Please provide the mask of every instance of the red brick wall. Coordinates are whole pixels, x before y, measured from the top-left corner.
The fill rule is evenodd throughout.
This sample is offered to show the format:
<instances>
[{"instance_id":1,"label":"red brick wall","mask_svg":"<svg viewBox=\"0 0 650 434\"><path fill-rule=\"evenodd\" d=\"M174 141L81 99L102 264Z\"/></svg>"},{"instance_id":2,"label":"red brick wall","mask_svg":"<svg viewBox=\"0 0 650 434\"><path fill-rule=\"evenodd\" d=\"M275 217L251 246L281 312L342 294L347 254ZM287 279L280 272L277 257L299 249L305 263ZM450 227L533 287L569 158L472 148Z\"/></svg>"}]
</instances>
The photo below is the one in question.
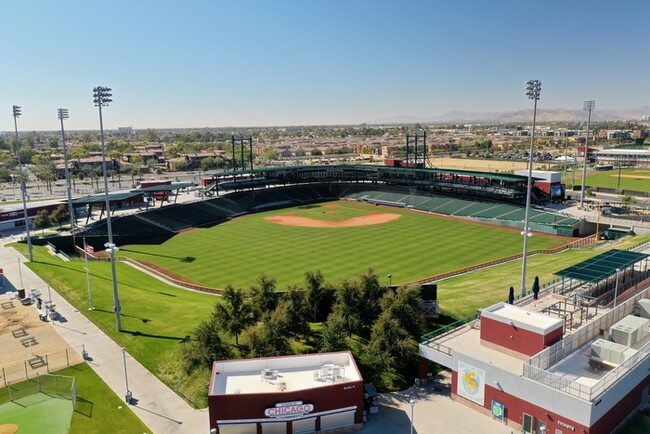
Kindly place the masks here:
<instances>
[{"instance_id":1,"label":"red brick wall","mask_svg":"<svg viewBox=\"0 0 650 434\"><path fill-rule=\"evenodd\" d=\"M562 335L562 328L557 329L546 336L523 329L514 325L508 324L484 317L481 317L481 339L530 356L536 354L542 350L547 346L558 341Z\"/></svg>"},{"instance_id":2,"label":"red brick wall","mask_svg":"<svg viewBox=\"0 0 650 434\"><path fill-rule=\"evenodd\" d=\"M485 384L484 410L490 414L492 399L504 404L506 420L521 425L524 412L547 424L547 433L554 433L556 428L565 433L596 434L609 434L629 415L641 404L642 391L645 386L650 386L650 376L647 376L640 384L633 389L611 409L590 427L585 426L538 406L510 395L496 387ZM452 371L452 392L456 400L478 407L474 402L468 400L457 394L458 380L456 371ZM574 427L575 431L567 428L566 424ZM566 425L560 425L561 421Z\"/></svg>"},{"instance_id":3,"label":"red brick wall","mask_svg":"<svg viewBox=\"0 0 650 434\"><path fill-rule=\"evenodd\" d=\"M595 422L592 428L588 433L592 434L610 433L621 421L641 404L642 392L643 388L650 385L650 376L646 376L646 378L604 415L599 420Z\"/></svg>"},{"instance_id":4,"label":"red brick wall","mask_svg":"<svg viewBox=\"0 0 650 434\"><path fill-rule=\"evenodd\" d=\"M210 424L210 428L216 428L216 420L251 419L266 418L264 412L266 408L274 407L276 403L295 401L301 401L306 404L314 404L314 413L353 406L357 407L355 418L355 423L362 423L363 415L363 381L338 383L306 390L271 393L244 394L234 395L212 395L208 397Z\"/></svg>"},{"instance_id":5,"label":"red brick wall","mask_svg":"<svg viewBox=\"0 0 650 434\"><path fill-rule=\"evenodd\" d=\"M552 331L546 335L544 337L544 345L548 347L561 340L563 335L563 327L561 327L557 329Z\"/></svg>"},{"instance_id":6,"label":"red brick wall","mask_svg":"<svg viewBox=\"0 0 650 434\"><path fill-rule=\"evenodd\" d=\"M496 387L486 384L485 388L484 403L483 407L488 414L491 414L492 399L504 405L505 411L505 416L509 424L511 423L521 425L523 421L523 413L529 414L539 420L547 423L547 433L554 433L556 429L560 429L563 433L598 434L602 434L609 433L609 431L599 431L589 430L589 427L579 424L567 418L548 411L538 406L510 395ZM472 406L478 406L473 402L468 400L457 394L457 372L452 371L452 391L454 398L460 402L466 403ZM560 426L558 421L573 427L575 431L570 430L565 426Z\"/></svg>"}]
</instances>

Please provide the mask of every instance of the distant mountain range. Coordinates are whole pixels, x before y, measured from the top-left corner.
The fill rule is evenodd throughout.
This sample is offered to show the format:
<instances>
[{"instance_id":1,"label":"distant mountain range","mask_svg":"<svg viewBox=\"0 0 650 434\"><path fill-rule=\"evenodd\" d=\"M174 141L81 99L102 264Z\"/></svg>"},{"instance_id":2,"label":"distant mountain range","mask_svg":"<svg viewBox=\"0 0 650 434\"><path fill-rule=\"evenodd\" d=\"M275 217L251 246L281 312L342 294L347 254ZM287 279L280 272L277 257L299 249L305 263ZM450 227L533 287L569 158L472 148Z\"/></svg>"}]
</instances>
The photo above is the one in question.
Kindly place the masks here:
<instances>
[{"instance_id":1,"label":"distant mountain range","mask_svg":"<svg viewBox=\"0 0 650 434\"><path fill-rule=\"evenodd\" d=\"M458 122L505 123L520 123L531 122L533 110L526 110L499 112L470 112L452 111L435 117L409 116L397 116L376 121L376 123L435 123ZM593 110L592 115L592 121L637 120L650 114L650 106L646 105L637 108L629 109ZM558 108L554 109L537 109L537 122L579 122L587 120L585 110L569 110Z\"/></svg>"}]
</instances>

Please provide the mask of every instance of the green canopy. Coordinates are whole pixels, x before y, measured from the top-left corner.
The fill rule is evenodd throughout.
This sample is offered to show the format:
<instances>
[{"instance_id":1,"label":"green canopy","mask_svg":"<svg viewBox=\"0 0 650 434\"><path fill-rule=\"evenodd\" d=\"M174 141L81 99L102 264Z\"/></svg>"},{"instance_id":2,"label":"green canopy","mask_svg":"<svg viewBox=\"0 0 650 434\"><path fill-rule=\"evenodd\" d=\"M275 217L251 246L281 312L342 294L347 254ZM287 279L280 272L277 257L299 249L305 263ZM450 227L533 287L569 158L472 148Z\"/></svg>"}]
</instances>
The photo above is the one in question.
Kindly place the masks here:
<instances>
[{"instance_id":1,"label":"green canopy","mask_svg":"<svg viewBox=\"0 0 650 434\"><path fill-rule=\"evenodd\" d=\"M590 283L596 283L614 274L618 271L626 269L634 264L643 260L650 255L647 254L623 250L614 249L557 272L555 275L566 277Z\"/></svg>"}]
</instances>

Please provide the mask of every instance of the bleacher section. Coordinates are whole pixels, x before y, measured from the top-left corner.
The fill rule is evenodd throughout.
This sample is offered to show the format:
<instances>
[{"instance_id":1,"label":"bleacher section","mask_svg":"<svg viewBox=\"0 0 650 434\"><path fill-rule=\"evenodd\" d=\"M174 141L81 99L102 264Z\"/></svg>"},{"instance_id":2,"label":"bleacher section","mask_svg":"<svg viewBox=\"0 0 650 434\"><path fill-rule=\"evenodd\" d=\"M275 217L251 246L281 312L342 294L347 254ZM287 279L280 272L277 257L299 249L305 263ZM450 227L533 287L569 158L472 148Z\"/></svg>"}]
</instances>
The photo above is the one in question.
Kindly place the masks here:
<instances>
[{"instance_id":1,"label":"bleacher section","mask_svg":"<svg viewBox=\"0 0 650 434\"><path fill-rule=\"evenodd\" d=\"M236 216L270 209L287 207L330 200L342 199L417 210L510 226L523 226L525 209L521 206L438 195L411 187L359 182L353 183L313 183L235 192L201 201L182 204L173 204L131 215L112 218L113 235L122 239L115 243L137 242L141 238L143 243L158 238L165 238L191 227L204 227L224 222ZM577 219L560 214L531 209L530 220L535 229L554 234L571 235L577 224ZM101 247L107 235L106 221L102 220L90 225L78 232L78 237L94 238Z\"/></svg>"},{"instance_id":2,"label":"bleacher section","mask_svg":"<svg viewBox=\"0 0 650 434\"><path fill-rule=\"evenodd\" d=\"M498 224L502 221L523 222L525 217L525 209L520 206L490 202L484 202L441 196L434 196L426 192L419 191L415 194L404 189L404 193L392 192L383 192L377 189L366 189L342 196L345 199L387 205L395 201L395 206L406 207L439 214L466 218ZM530 222L549 227L549 233L554 233L554 227L558 226L571 227L578 223L577 219L560 214L532 209L530 216ZM398 188L393 186L392 190Z\"/></svg>"}]
</instances>

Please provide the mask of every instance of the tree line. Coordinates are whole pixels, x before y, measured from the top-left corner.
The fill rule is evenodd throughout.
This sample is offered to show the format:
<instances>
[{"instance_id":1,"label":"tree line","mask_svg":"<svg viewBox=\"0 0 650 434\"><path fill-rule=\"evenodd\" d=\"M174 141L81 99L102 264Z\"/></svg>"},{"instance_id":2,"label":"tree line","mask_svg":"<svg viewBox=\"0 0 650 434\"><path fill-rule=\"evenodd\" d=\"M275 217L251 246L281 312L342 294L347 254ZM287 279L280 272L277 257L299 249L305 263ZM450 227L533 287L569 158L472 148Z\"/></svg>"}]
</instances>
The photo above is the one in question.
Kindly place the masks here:
<instances>
[{"instance_id":1,"label":"tree line","mask_svg":"<svg viewBox=\"0 0 650 434\"><path fill-rule=\"evenodd\" d=\"M247 293L230 285L226 289L222 300L216 302L210 318L202 321L192 334L184 339L181 351L187 372L211 367L213 361L242 357L247 358L280 356L314 351L325 352L348 350L352 351L365 379L387 388L402 387L410 382L417 368L417 343L425 324L421 308L420 286L416 285L389 288L382 286L374 270L370 269L354 280L346 279L334 285L326 283L321 271L305 272L305 283L301 286L290 286L285 292L276 292L276 279L262 274Z\"/></svg>"}]
</instances>

